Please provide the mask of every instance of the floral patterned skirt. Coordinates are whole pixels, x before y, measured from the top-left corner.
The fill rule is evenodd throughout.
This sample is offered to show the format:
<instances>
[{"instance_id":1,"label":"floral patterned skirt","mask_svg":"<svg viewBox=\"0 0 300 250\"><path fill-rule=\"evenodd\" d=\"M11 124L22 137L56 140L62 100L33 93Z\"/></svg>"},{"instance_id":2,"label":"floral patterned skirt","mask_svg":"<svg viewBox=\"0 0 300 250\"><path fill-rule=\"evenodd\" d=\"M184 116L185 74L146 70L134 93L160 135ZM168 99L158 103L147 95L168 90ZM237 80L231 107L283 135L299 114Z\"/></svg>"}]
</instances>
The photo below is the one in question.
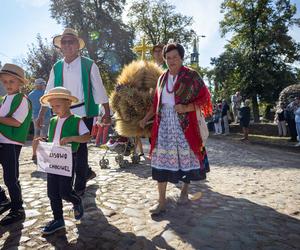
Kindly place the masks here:
<instances>
[{"instance_id":1,"label":"floral patterned skirt","mask_svg":"<svg viewBox=\"0 0 300 250\"><path fill-rule=\"evenodd\" d=\"M152 178L160 182L167 182L178 183L178 181L182 181L186 183L193 181L206 179L206 174L209 170L209 163L205 152L205 159L200 163L198 159L190 148L186 139L183 131L179 122L178 115L173 106L163 105L161 113L161 118L157 141L153 152L151 161L152 171Z\"/></svg>"}]
</instances>

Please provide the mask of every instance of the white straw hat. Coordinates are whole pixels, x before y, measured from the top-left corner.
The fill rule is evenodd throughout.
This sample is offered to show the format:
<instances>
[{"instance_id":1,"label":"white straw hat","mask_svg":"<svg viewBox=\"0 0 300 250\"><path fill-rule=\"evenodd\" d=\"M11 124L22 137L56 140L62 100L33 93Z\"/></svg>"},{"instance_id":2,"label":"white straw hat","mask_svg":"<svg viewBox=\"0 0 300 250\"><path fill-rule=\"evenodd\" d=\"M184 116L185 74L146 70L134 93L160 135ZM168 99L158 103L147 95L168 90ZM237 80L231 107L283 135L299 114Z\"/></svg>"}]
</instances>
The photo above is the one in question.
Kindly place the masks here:
<instances>
[{"instance_id":1,"label":"white straw hat","mask_svg":"<svg viewBox=\"0 0 300 250\"><path fill-rule=\"evenodd\" d=\"M40 100L41 103L44 104L48 104L51 99L66 99L72 101L72 104L76 104L78 102L78 98L74 96L72 96L70 91L63 87L56 87L54 88L49 90L49 92L41 97Z\"/></svg>"},{"instance_id":2,"label":"white straw hat","mask_svg":"<svg viewBox=\"0 0 300 250\"><path fill-rule=\"evenodd\" d=\"M73 36L78 40L79 44L79 48L80 50L84 48L85 47L85 43L83 39L79 37L77 31L71 28L66 28L63 33L63 34L55 36L53 39L53 45L58 48L61 48L61 41L63 37L67 35L72 36Z\"/></svg>"}]
</instances>

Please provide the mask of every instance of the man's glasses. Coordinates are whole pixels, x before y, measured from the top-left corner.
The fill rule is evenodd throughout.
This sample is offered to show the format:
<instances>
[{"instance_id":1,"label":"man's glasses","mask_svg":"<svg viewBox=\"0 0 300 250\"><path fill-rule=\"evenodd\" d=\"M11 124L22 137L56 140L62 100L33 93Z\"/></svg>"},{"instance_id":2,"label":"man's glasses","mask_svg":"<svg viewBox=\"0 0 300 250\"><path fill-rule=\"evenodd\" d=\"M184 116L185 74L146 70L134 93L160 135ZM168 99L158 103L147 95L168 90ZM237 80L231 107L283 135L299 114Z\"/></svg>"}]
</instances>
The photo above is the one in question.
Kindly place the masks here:
<instances>
[{"instance_id":1,"label":"man's glasses","mask_svg":"<svg viewBox=\"0 0 300 250\"><path fill-rule=\"evenodd\" d=\"M61 44L64 45L72 45L76 43L78 41L74 39L71 40L61 40Z\"/></svg>"}]
</instances>

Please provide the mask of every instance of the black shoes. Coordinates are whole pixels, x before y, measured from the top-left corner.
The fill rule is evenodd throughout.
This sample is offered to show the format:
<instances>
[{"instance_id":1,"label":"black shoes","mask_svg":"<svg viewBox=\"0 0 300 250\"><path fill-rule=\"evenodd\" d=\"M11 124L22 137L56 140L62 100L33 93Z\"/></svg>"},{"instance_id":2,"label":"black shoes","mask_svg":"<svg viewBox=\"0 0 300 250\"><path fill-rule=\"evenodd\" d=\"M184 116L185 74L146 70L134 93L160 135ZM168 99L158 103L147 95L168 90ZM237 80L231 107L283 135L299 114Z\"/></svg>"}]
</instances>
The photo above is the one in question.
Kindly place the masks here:
<instances>
[{"instance_id":1,"label":"black shoes","mask_svg":"<svg viewBox=\"0 0 300 250\"><path fill-rule=\"evenodd\" d=\"M85 192L85 189L81 189L83 190L75 190L76 195L81 196L83 196Z\"/></svg>"},{"instance_id":2,"label":"black shoes","mask_svg":"<svg viewBox=\"0 0 300 250\"><path fill-rule=\"evenodd\" d=\"M5 199L5 200L0 202L0 215L7 211L11 208L11 204L9 199Z\"/></svg>"},{"instance_id":3,"label":"black shoes","mask_svg":"<svg viewBox=\"0 0 300 250\"><path fill-rule=\"evenodd\" d=\"M96 177L96 173L90 168L89 167L88 172L86 177L86 181L94 179Z\"/></svg>"},{"instance_id":4,"label":"black shoes","mask_svg":"<svg viewBox=\"0 0 300 250\"><path fill-rule=\"evenodd\" d=\"M23 208L22 208L18 210L12 210L0 221L0 225L3 226L9 225L14 223L17 222L23 222L25 219L25 212Z\"/></svg>"}]
</instances>

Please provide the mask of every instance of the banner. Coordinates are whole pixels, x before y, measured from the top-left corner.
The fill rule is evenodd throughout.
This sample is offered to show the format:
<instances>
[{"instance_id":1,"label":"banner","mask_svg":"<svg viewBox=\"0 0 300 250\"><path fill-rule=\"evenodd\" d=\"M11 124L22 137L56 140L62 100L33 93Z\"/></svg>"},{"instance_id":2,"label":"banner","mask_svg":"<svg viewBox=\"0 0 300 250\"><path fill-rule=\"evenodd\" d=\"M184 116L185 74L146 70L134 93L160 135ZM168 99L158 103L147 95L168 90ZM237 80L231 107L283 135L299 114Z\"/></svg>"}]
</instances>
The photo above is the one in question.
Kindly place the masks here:
<instances>
[{"instance_id":1,"label":"banner","mask_svg":"<svg viewBox=\"0 0 300 250\"><path fill-rule=\"evenodd\" d=\"M37 161L38 171L54 174L59 175L71 177L72 175L72 153L71 146L62 146L52 143L40 141L37 148Z\"/></svg>"}]
</instances>

